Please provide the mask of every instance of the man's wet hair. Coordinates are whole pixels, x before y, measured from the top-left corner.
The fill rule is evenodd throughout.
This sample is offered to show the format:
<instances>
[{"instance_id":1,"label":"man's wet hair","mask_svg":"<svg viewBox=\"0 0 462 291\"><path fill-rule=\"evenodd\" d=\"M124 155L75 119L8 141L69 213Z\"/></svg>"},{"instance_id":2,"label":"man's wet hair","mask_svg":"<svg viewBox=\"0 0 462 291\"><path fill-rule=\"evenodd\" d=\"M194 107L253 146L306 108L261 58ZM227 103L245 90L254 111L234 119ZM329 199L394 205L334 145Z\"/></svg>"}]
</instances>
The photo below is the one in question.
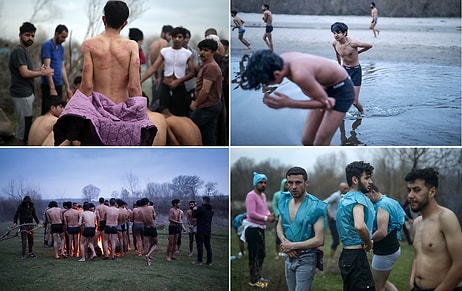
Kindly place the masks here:
<instances>
[{"instance_id":1,"label":"man's wet hair","mask_svg":"<svg viewBox=\"0 0 462 291\"><path fill-rule=\"evenodd\" d=\"M56 107L60 105L64 107L66 104L66 102L60 97L56 95L51 95L53 96L50 96L48 103L50 105L50 109L52 106Z\"/></svg>"},{"instance_id":2,"label":"man's wet hair","mask_svg":"<svg viewBox=\"0 0 462 291\"><path fill-rule=\"evenodd\" d=\"M23 22L19 29L20 33L20 34L29 33L34 33L36 32L36 28L32 23L28 22Z\"/></svg>"},{"instance_id":3,"label":"man's wet hair","mask_svg":"<svg viewBox=\"0 0 462 291\"><path fill-rule=\"evenodd\" d=\"M218 43L215 40L211 39L204 39L198 43L198 46L199 50L204 49L209 49L213 52L217 51L218 47Z\"/></svg>"},{"instance_id":4,"label":"man's wet hair","mask_svg":"<svg viewBox=\"0 0 462 291\"><path fill-rule=\"evenodd\" d=\"M260 50L251 55L246 68L241 77L240 85L244 90L248 90L252 89L257 90L271 81L275 80L273 72L277 70L282 70L283 66L283 62L282 58L270 50Z\"/></svg>"},{"instance_id":5,"label":"man's wet hair","mask_svg":"<svg viewBox=\"0 0 462 291\"><path fill-rule=\"evenodd\" d=\"M180 203L180 200L178 199L174 199L171 201L172 205L173 206L174 206L179 203Z\"/></svg>"},{"instance_id":6,"label":"man's wet hair","mask_svg":"<svg viewBox=\"0 0 462 291\"><path fill-rule=\"evenodd\" d=\"M165 33L171 33L173 30L174 29L173 26L169 25L164 25L162 28L162 32Z\"/></svg>"},{"instance_id":7,"label":"man's wet hair","mask_svg":"<svg viewBox=\"0 0 462 291\"><path fill-rule=\"evenodd\" d=\"M184 37L186 37L186 33L185 28L181 27L175 27L171 32L171 36L174 37L179 34L180 34Z\"/></svg>"},{"instance_id":8,"label":"man's wet hair","mask_svg":"<svg viewBox=\"0 0 462 291\"><path fill-rule=\"evenodd\" d=\"M122 1L108 1L105 6L104 9L104 13L106 20L107 25L112 28L117 29L121 27L122 27L123 23L127 20L129 15L129 11L128 7L126 3Z\"/></svg>"},{"instance_id":9,"label":"man's wet hair","mask_svg":"<svg viewBox=\"0 0 462 291\"><path fill-rule=\"evenodd\" d=\"M235 16L239 13L235 10L232 10L231 13L232 16Z\"/></svg>"},{"instance_id":10,"label":"man's wet hair","mask_svg":"<svg viewBox=\"0 0 462 291\"><path fill-rule=\"evenodd\" d=\"M300 167L293 167L289 169L286 174L286 177L293 175L302 175L304 180L304 181L308 181L308 175L305 169L304 169Z\"/></svg>"},{"instance_id":11,"label":"man's wet hair","mask_svg":"<svg viewBox=\"0 0 462 291\"><path fill-rule=\"evenodd\" d=\"M64 25L63 24L59 24L55 29L55 34L61 34L63 32L68 32L68 28Z\"/></svg>"},{"instance_id":12,"label":"man's wet hair","mask_svg":"<svg viewBox=\"0 0 462 291\"><path fill-rule=\"evenodd\" d=\"M412 182L418 179L421 179L425 181L425 185L428 189L429 188L433 187L438 188L438 180L439 172L433 168L425 168L421 169L412 169L404 178L405 182Z\"/></svg>"},{"instance_id":13,"label":"man's wet hair","mask_svg":"<svg viewBox=\"0 0 462 291\"><path fill-rule=\"evenodd\" d=\"M267 9L269 9L269 5L267 4L262 4L262 6L263 6Z\"/></svg>"},{"instance_id":14,"label":"man's wet hair","mask_svg":"<svg viewBox=\"0 0 462 291\"><path fill-rule=\"evenodd\" d=\"M373 173L374 167L368 163L367 163L363 161L354 161L346 166L345 170L347 183L351 188L352 184L352 178L355 177L359 180L363 172L367 175L372 175Z\"/></svg>"},{"instance_id":15,"label":"man's wet hair","mask_svg":"<svg viewBox=\"0 0 462 291\"><path fill-rule=\"evenodd\" d=\"M88 203L84 203L83 206L83 210L85 211L90 209L90 204Z\"/></svg>"},{"instance_id":16,"label":"man's wet hair","mask_svg":"<svg viewBox=\"0 0 462 291\"><path fill-rule=\"evenodd\" d=\"M341 22L336 22L331 25L331 32L334 33L347 33L348 31L348 27L345 23Z\"/></svg>"},{"instance_id":17,"label":"man's wet hair","mask_svg":"<svg viewBox=\"0 0 462 291\"><path fill-rule=\"evenodd\" d=\"M138 41L142 41L144 38L143 32L140 29L136 28L130 28L129 31L129 39L131 40Z\"/></svg>"}]
</instances>

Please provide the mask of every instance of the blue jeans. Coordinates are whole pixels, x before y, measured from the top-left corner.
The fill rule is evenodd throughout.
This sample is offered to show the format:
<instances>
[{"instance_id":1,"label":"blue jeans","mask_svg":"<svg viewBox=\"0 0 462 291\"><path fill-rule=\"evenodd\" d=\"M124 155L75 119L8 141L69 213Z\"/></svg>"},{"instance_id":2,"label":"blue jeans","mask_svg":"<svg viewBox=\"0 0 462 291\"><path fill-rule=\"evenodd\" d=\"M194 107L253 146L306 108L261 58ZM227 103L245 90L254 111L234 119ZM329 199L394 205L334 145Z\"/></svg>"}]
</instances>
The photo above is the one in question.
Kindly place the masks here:
<instances>
[{"instance_id":1,"label":"blue jeans","mask_svg":"<svg viewBox=\"0 0 462 291\"><path fill-rule=\"evenodd\" d=\"M287 257L285 261L285 273L287 285L289 291L294 291L311 290L311 286L314 276L316 269L317 259L317 255L314 251L309 253L302 253L299 258L293 259Z\"/></svg>"},{"instance_id":2,"label":"blue jeans","mask_svg":"<svg viewBox=\"0 0 462 291\"><path fill-rule=\"evenodd\" d=\"M217 123L218 117L222 109L222 105L221 101L215 105L208 107L202 108L198 108L192 112L190 117L193 121L199 128L201 132L203 145L216 145L216 139Z\"/></svg>"}]
</instances>

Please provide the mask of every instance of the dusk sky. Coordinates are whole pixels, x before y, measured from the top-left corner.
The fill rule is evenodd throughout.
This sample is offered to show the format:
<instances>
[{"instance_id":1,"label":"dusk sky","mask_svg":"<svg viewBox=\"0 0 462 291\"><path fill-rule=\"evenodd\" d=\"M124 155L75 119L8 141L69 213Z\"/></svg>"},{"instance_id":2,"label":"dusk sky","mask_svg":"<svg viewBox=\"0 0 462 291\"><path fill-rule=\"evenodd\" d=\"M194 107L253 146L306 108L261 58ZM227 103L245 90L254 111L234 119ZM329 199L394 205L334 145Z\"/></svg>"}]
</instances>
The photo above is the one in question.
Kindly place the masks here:
<instances>
[{"instance_id":1,"label":"dusk sky","mask_svg":"<svg viewBox=\"0 0 462 291\"><path fill-rule=\"evenodd\" d=\"M85 148L5 148L0 150L0 191L12 180L21 181L27 186L38 188L43 199L82 198L82 188L91 184L101 189L100 195L109 198L113 191L121 192L122 187L128 188L127 174L131 174L138 178L138 189L143 190L148 182L160 183L167 182L180 175L198 176L205 182L217 182L218 192L228 195L229 189L229 157L227 148ZM205 188L200 188L199 193L200 195Z\"/></svg>"}]
</instances>

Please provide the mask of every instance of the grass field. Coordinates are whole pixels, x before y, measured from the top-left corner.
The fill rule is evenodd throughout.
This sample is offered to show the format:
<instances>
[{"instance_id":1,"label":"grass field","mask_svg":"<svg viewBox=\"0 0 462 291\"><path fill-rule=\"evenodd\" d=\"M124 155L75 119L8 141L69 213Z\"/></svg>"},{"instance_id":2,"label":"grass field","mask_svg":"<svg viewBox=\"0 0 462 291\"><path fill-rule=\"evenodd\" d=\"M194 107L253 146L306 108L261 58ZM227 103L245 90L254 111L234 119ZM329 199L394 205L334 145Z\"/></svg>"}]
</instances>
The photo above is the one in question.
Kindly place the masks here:
<instances>
[{"instance_id":1,"label":"grass field","mask_svg":"<svg viewBox=\"0 0 462 291\"><path fill-rule=\"evenodd\" d=\"M38 258L21 259L21 239L18 237L0 242L0 290L125 290L229 290L229 256L228 229L223 228L217 229L212 228L213 266L194 266L190 263L196 259L196 246L192 257L188 257L188 239L187 234L182 234L182 245L177 261L167 262L165 256L167 241L167 230L159 230L159 242L158 249L153 254L153 264L148 267L143 259L137 256L135 252L131 251L124 257L108 260L97 258L93 261L78 262L78 257L55 259L53 248L43 248L43 227L36 231L34 238L34 252ZM0 235L7 231L9 224L0 223Z\"/></svg>"},{"instance_id":2,"label":"grass field","mask_svg":"<svg viewBox=\"0 0 462 291\"><path fill-rule=\"evenodd\" d=\"M325 237L325 244L322 248L324 252L324 272L317 270L312 287L312 291L335 291L343 289L342 280L337 266L337 262L341 249L341 243L337 249L334 263L329 264L328 257L332 240L328 230ZM266 257L263 266L263 277L270 280L269 287L265 290L273 290L278 291L287 290L284 272L284 259L275 260L275 233L274 229L270 231L266 231ZM412 266L413 254L413 248L403 241L401 245L401 255L395 264L389 279L399 290L408 290L408 283ZM231 290L235 291L240 290L253 290L256 288L248 286L249 279L248 256L231 261ZM238 239L233 229L231 237L231 254L236 256L239 251L238 244ZM371 253L369 259L373 258Z\"/></svg>"}]
</instances>

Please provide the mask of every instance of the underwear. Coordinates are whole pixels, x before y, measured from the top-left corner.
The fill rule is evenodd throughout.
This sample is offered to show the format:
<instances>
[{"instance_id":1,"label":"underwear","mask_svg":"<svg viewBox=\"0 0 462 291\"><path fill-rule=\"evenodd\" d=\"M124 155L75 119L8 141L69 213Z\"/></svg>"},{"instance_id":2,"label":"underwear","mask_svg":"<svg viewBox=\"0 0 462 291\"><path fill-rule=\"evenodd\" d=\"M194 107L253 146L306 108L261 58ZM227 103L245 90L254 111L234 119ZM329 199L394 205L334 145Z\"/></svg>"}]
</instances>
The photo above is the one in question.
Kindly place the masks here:
<instances>
[{"instance_id":1,"label":"underwear","mask_svg":"<svg viewBox=\"0 0 462 291\"><path fill-rule=\"evenodd\" d=\"M104 233L107 234L117 234L117 226L105 226Z\"/></svg>"},{"instance_id":2,"label":"underwear","mask_svg":"<svg viewBox=\"0 0 462 291\"><path fill-rule=\"evenodd\" d=\"M104 220L100 220L98 227L98 231L100 231L100 232L104 230L105 229L106 221Z\"/></svg>"},{"instance_id":3,"label":"underwear","mask_svg":"<svg viewBox=\"0 0 462 291\"><path fill-rule=\"evenodd\" d=\"M85 237L93 237L95 234L95 227L85 227L83 233L81 234Z\"/></svg>"},{"instance_id":4,"label":"underwear","mask_svg":"<svg viewBox=\"0 0 462 291\"><path fill-rule=\"evenodd\" d=\"M116 104L107 97L98 92L93 92L91 96L86 96L78 90L67 104L53 129L56 147L66 140L74 141L79 140L83 146L151 146L158 129L149 119L147 115L147 105L146 98L141 96L128 98L126 102Z\"/></svg>"},{"instance_id":5,"label":"underwear","mask_svg":"<svg viewBox=\"0 0 462 291\"><path fill-rule=\"evenodd\" d=\"M143 230L144 224L142 223L134 223L133 226L132 230L134 235L143 235Z\"/></svg>"},{"instance_id":6,"label":"underwear","mask_svg":"<svg viewBox=\"0 0 462 291\"><path fill-rule=\"evenodd\" d=\"M356 65L358 66L351 67L343 66L347 72L351 79L355 87L356 86L361 86L362 82L362 72L361 65Z\"/></svg>"},{"instance_id":7,"label":"underwear","mask_svg":"<svg viewBox=\"0 0 462 291\"><path fill-rule=\"evenodd\" d=\"M117 226L117 231L121 231L122 232L126 231L126 225L125 224L121 224Z\"/></svg>"},{"instance_id":8,"label":"underwear","mask_svg":"<svg viewBox=\"0 0 462 291\"><path fill-rule=\"evenodd\" d=\"M193 226L189 226L189 233L197 233L197 225Z\"/></svg>"},{"instance_id":9,"label":"underwear","mask_svg":"<svg viewBox=\"0 0 462 291\"><path fill-rule=\"evenodd\" d=\"M169 235L173 235L181 233L180 232L180 230L177 224L174 225L170 224L169 227L168 232L169 230Z\"/></svg>"},{"instance_id":10,"label":"underwear","mask_svg":"<svg viewBox=\"0 0 462 291\"><path fill-rule=\"evenodd\" d=\"M62 233L64 232L63 227L63 225L61 224L52 224L51 227L51 233Z\"/></svg>"},{"instance_id":11,"label":"underwear","mask_svg":"<svg viewBox=\"0 0 462 291\"><path fill-rule=\"evenodd\" d=\"M273 26L271 25L266 25L266 31L265 29L266 33L269 33L273 31Z\"/></svg>"},{"instance_id":12,"label":"underwear","mask_svg":"<svg viewBox=\"0 0 462 291\"><path fill-rule=\"evenodd\" d=\"M372 19L371 23L373 23L377 24L377 19Z\"/></svg>"},{"instance_id":13,"label":"underwear","mask_svg":"<svg viewBox=\"0 0 462 291\"><path fill-rule=\"evenodd\" d=\"M144 226L143 236L156 237L158 236L156 227L150 226Z\"/></svg>"},{"instance_id":14,"label":"underwear","mask_svg":"<svg viewBox=\"0 0 462 291\"><path fill-rule=\"evenodd\" d=\"M78 234L80 232L80 228L78 227L68 227L67 230L68 234Z\"/></svg>"},{"instance_id":15,"label":"underwear","mask_svg":"<svg viewBox=\"0 0 462 291\"><path fill-rule=\"evenodd\" d=\"M329 97L333 97L336 101L333 110L345 113L349 110L350 107L353 103L355 94L353 84L349 76L347 78L340 82L332 86L324 87L324 91L325 90Z\"/></svg>"},{"instance_id":16,"label":"underwear","mask_svg":"<svg viewBox=\"0 0 462 291\"><path fill-rule=\"evenodd\" d=\"M246 30L244 26L241 25L238 29L238 33L240 34L244 34Z\"/></svg>"},{"instance_id":17,"label":"underwear","mask_svg":"<svg viewBox=\"0 0 462 291\"><path fill-rule=\"evenodd\" d=\"M433 288L425 288L427 289L419 288L416 284L414 280L414 285L412 289L410 290L413 291L432 291L435 289ZM453 291L462 291L462 286L460 286L455 288L454 287Z\"/></svg>"}]
</instances>

